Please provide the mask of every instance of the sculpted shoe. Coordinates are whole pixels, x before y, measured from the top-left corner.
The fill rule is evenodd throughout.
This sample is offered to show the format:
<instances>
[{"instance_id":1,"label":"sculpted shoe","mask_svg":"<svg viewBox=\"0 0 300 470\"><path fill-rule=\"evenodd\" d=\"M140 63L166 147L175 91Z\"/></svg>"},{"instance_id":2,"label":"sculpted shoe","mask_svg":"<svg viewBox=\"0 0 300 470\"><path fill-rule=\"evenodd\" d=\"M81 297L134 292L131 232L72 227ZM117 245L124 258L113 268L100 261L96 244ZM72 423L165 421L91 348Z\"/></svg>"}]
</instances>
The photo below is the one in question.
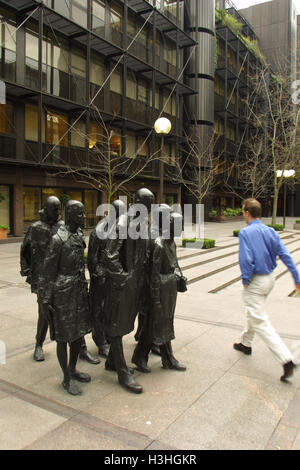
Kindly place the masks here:
<instances>
[{"instance_id":1,"label":"sculpted shoe","mask_svg":"<svg viewBox=\"0 0 300 470\"><path fill-rule=\"evenodd\" d=\"M150 373L151 371L151 370L147 365L146 361L143 359L138 359L133 357L131 361L132 363L136 365L137 369L138 370L144 373Z\"/></svg>"},{"instance_id":2,"label":"sculpted shoe","mask_svg":"<svg viewBox=\"0 0 300 470\"><path fill-rule=\"evenodd\" d=\"M79 371L76 370L73 372L70 371L70 375L72 379L76 380L83 383L86 383L91 381L91 376L88 374L79 372Z\"/></svg>"},{"instance_id":3,"label":"sculpted shoe","mask_svg":"<svg viewBox=\"0 0 300 470\"><path fill-rule=\"evenodd\" d=\"M185 367L182 363L181 365L176 359L175 361L169 362L163 362L163 364L162 364L164 369L171 369L179 371L186 371L186 365Z\"/></svg>"},{"instance_id":4,"label":"sculpted shoe","mask_svg":"<svg viewBox=\"0 0 300 470\"><path fill-rule=\"evenodd\" d=\"M241 343L234 343L233 348L241 352L242 352L247 355L251 355L252 353L252 348L246 346Z\"/></svg>"},{"instance_id":5,"label":"sculpted shoe","mask_svg":"<svg viewBox=\"0 0 300 470\"><path fill-rule=\"evenodd\" d=\"M289 377L293 375L294 369L297 366L291 361L289 361L289 362L283 365L284 374L281 376L280 380L283 381L284 381Z\"/></svg>"},{"instance_id":6,"label":"sculpted shoe","mask_svg":"<svg viewBox=\"0 0 300 470\"><path fill-rule=\"evenodd\" d=\"M118 377L119 384L128 390L134 393L141 393L143 390L142 386L137 383L134 379L130 373L120 373Z\"/></svg>"},{"instance_id":7,"label":"sculpted shoe","mask_svg":"<svg viewBox=\"0 0 300 470\"><path fill-rule=\"evenodd\" d=\"M82 393L78 387L75 381L71 379L69 382L63 382L62 385L65 390L72 395L79 395Z\"/></svg>"},{"instance_id":8,"label":"sculpted shoe","mask_svg":"<svg viewBox=\"0 0 300 470\"><path fill-rule=\"evenodd\" d=\"M109 351L109 345L104 345L100 347L98 351L99 356L106 358L108 357Z\"/></svg>"},{"instance_id":9,"label":"sculpted shoe","mask_svg":"<svg viewBox=\"0 0 300 470\"><path fill-rule=\"evenodd\" d=\"M42 348L41 346L36 346L35 349L33 357L35 361L39 361L37 362L43 361L45 360Z\"/></svg>"},{"instance_id":10,"label":"sculpted shoe","mask_svg":"<svg viewBox=\"0 0 300 470\"><path fill-rule=\"evenodd\" d=\"M92 355L87 349L84 349L80 351L79 356L81 359L85 360L90 363L95 365L100 363L101 362L100 359Z\"/></svg>"}]
</instances>

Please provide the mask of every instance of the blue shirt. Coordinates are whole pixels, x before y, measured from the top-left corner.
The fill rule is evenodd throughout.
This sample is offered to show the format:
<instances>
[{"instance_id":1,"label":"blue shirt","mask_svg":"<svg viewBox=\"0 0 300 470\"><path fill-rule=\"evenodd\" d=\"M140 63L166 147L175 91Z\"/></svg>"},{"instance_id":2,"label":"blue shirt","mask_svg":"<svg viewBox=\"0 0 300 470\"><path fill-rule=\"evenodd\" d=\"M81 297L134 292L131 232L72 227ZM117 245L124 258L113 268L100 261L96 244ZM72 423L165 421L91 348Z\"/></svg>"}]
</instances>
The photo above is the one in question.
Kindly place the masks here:
<instances>
[{"instance_id":1,"label":"blue shirt","mask_svg":"<svg viewBox=\"0 0 300 470\"><path fill-rule=\"evenodd\" d=\"M249 285L253 275L258 274L262 275L271 273L277 267L276 258L278 255L291 273L296 284L300 284L299 274L296 265L287 249L281 240L277 232L272 228L267 226L257 219L255 219L239 232L239 263L242 275L242 281L244 285Z\"/></svg>"}]
</instances>

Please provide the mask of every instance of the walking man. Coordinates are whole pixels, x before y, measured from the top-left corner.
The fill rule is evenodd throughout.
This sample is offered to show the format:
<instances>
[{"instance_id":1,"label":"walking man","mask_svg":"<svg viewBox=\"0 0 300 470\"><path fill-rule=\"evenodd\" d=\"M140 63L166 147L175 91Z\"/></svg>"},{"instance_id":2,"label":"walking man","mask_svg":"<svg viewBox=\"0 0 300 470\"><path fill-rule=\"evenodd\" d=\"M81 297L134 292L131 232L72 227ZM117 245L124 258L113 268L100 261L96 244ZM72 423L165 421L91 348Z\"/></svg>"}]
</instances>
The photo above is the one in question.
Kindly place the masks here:
<instances>
[{"instance_id":1,"label":"walking man","mask_svg":"<svg viewBox=\"0 0 300 470\"><path fill-rule=\"evenodd\" d=\"M247 315L247 323L241 337L241 342L233 345L234 349L251 356L252 350L251 346L255 333L259 334L273 354L283 366L282 382L292 375L295 367L293 356L272 326L264 309L265 302L275 283L275 277L273 272L276 266L276 257L278 256L288 268L292 275L296 286L296 292L300 294L300 279L296 265L290 254L273 228L268 227L261 222L261 204L255 199L250 198L245 200L242 205L242 212L247 225L239 234L239 261L243 286L243 298Z\"/></svg>"}]
</instances>

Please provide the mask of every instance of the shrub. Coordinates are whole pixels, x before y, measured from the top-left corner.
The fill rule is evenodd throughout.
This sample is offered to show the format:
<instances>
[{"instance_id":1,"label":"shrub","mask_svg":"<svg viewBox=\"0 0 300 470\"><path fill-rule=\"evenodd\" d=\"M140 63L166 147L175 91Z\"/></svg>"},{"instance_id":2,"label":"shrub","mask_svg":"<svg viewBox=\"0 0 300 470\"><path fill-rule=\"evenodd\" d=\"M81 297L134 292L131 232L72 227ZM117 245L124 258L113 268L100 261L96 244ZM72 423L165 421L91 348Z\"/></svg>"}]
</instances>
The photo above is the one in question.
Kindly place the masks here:
<instances>
[{"instance_id":1,"label":"shrub","mask_svg":"<svg viewBox=\"0 0 300 470\"><path fill-rule=\"evenodd\" d=\"M284 229L284 225L282 224L277 224L271 225L273 224L268 224L266 225L272 228L277 231L283 231Z\"/></svg>"},{"instance_id":2,"label":"shrub","mask_svg":"<svg viewBox=\"0 0 300 470\"><path fill-rule=\"evenodd\" d=\"M189 238L191 239L186 238L182 240L182 246L185 247L186 247L187 244L192 243L198 243L202 245L201 248L206 249L213 248L215 245L215 240L209 239L203 238L205 239Z\"/></svg>"},{"instance_id":3,"label":"shrub","mask_svg":"<svg viewBox=\"0 0 300 470\"><path fill-rule=\"evenodd\" d=\"M298 218L295 222L295 223L300 224L300 220Z\"/></svg>"},{"instance_id":4,"label":"shrub","mask_svg":"<svg viewBox=\"0 0 300 470\"><path fill-rule=\"evenodd\" d=\"M214 209L212 209L209 213L209 217L216 217L217 215L217 211Z\"/></svg>"},{"instance_id":5,"label":"shrub","mask_svg":"<svg viewBox=\"0 0 300 470\"><path fill-rule=\"evenodd\" d=\"M239 235L240 230L234 230L233 232L233 236L238 237Z\"/></svg>"},{"instance_id":6,"label":"shrub","mask_svg":"<svg viewBox=\"0 0 300 470\"><path fill-rule=\"evenodd\" d=\"M1 224L3 225L0 225L0 229L4 229L5 231L5 229L9 231L10 229L11 228L7 225L5 224Z\"/></svg>"},{"instance_id":7,"label":"shrub","mask_svg":"<svg viewBox=\"0 0 300 470\"><path fill-rule=\"evenodd\" d=\"M223 213L225 217L235 217L241 215L242 211L241 207L236 209L226 208Z\"/></svg>"}]
</instances>

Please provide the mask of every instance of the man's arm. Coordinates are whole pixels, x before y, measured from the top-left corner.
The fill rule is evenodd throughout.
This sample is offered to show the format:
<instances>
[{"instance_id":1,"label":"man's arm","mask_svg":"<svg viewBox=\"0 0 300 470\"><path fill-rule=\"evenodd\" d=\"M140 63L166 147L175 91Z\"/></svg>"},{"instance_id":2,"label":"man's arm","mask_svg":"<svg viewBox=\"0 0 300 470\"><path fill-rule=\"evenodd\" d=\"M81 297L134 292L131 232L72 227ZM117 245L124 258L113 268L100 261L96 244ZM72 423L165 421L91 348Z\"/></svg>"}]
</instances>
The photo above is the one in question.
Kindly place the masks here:
<instances>
[{"instance_id":1,"label":"man's arm","mask_svg":"<svg viewBox=\"0 0 300 470\"><path fill-rule=\"evenodd\" d=\"M254 271L255 267L253 254L248 242L246 234L242 230L239 234L239 263L241 271L242 282L245 287L249 285L251 281Z\"/></svg>"},{"instance_id":2,"label":"man's arm","mask_svg":"<svg viewBox=\"0 0 300 470\"><path fill-rule=\"evenodd\" d=\"M20 253L20 262L21 270L20 272L21 276L30 276L31 272L31 234L32 230L30 226L27 231L24 239L21 246Z\"/></svg>"},{"instance_id":3,"label":"man's arm","mask_svg":"<svg viewBox=\"0 0 300 470\"><path fill-rule=\"evenodd\" d=\"M297 294L298 293L300 293L300 282L299 273L296 265L289 252L281 240L278 234L276 234L277 236L277 254L285 265L287 266L293 277L296 287Z\"/></svg>"}]
</instances>

